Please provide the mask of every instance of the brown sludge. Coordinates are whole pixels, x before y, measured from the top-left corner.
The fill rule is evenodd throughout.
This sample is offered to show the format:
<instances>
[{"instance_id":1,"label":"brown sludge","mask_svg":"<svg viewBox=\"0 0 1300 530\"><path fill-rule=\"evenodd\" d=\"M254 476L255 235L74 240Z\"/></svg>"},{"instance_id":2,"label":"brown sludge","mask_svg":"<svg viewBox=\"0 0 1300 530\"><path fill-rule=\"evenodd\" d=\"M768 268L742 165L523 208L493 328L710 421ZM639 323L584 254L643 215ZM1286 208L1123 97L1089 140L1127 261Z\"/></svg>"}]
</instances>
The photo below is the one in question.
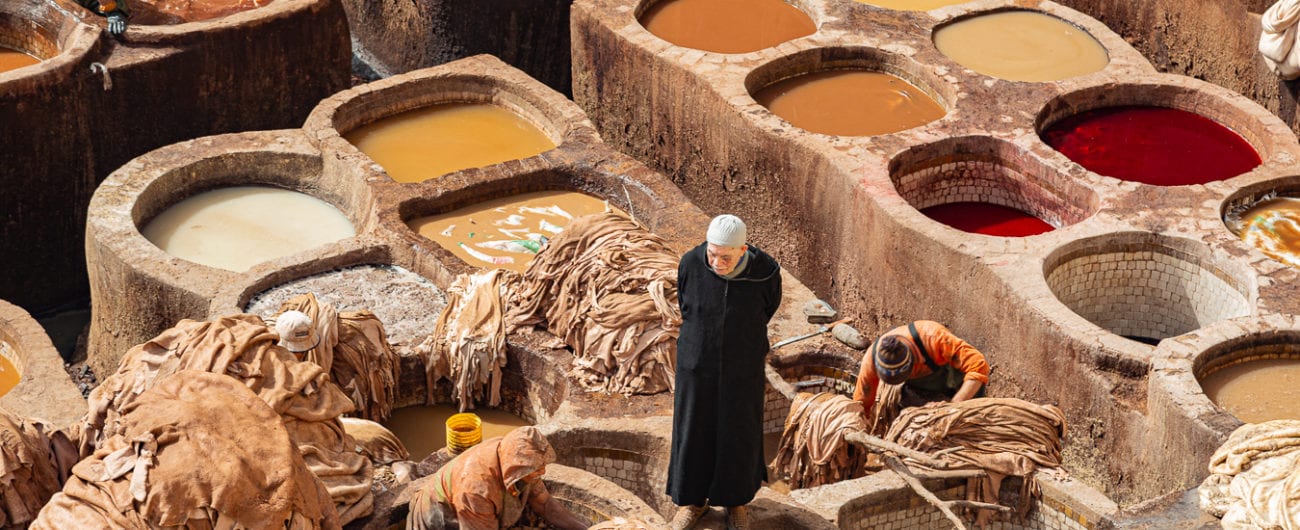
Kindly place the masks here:
<instances>
[{"instance_id":1,"label":"brown sludge","mask_svg":"<svg viewBox=\"0 0 1300 530\"><path fill-rule=\"evenodd\" d=\"M308 315L316 326L320 342L317 347L305 352L304 359L322 366L330 375L331 380L343 390L357 407L356 414L365 419L382 422L388 418L396 397L396 384L399 374L399 360L389 343L382 323L370 310L338 312L332 305L319 302L311 292L287 300L281 306L277 315L290 310L297 310Z\"/></svg>"},{"instance_id":2,"label":"brown sludge","mask_svg":"<svg viewBox=\"0 0 1300 530\"><path fill-rule=\"evenodd\" d=\"M94 453L77 464L63 490L50 500L31 527L35 529L106 528L284 528L298 530L341 527L323 483L308 470L277 413L238 380L207 372L183 370L167 375L131 400L116 418L115 433L100 440Z\"/></svg>"},{"instance_id":3,"label":"brown sludge","mask_svg":"<svg viewBox=\"0 0 1300 530\"><path fill-rule=\"evenodd\" d=\"M61 488L78 456L75 445L62 432L54 431L39 421L22 418L0 408L0 528L22 528L35 519L42 508Z\"/></svg>"},{"instance_id":4,"label":"brown sludge","mask_svg":"<svg viewBox=\"0 0 1300 530\"><path fill-rule=\"evenodd\" d=\"M373 498L370 489L372 477L370 460L355 452L355 442L344 431L338 417L356 408L322 367L314 363L297 361L289 351L277 345L278 335L256 316L244 314L218 318L211 322L184 320L145 343L134 347L125 354L117 372L109 376L90 394L88 415L82 431L82 456L90 456L101 443L123 432L122 417L131 410L140 393L168 379L170 375L182 370L196 370L227 375L241 381L277 412L307 466L324 484L337 511L339 522L344 524L371 513Z\"/></svg>"},{"instance_id":5,"label":"brown sludge","mask_svg":"<svg viewBox=\"0 0 1300 530\"><path fill-rule=\"evenodd\" d=\"M642 25L653 34L678 46L720 53L747 53L771 47L787 41L814 33L817 28L811 18L796 7L781 0L664 0L653 4L640 18Z\"/></svg>"},{"instance_id":6,"label":"brown sludge","mask_svg":"<svg viewBox=\"0 0 1300 530\"><path fill-rule=\"evenodd\" d=\"M137 0L128 4L131 24L150 25L169 25L208 20L262 7L274 0Z\"/></svg>"},{"instance_id":7,"label":"brown sludge","mask_svg":"<svg viewBox=\"0 0 1300 530\"><path fill-rule=\"evenodd\" d=\"M753 96L756 101L793 125L808 131L824 134L847 136L868 136L892 133L916 127L941 118L946 113L942 106L922 90L901 78L885 73L861 70L831 70L810 73L781 81L760 90Z\"/></svg>"},{"instance_id":8,"label":"brown sludge","mask_svg":"<svg viewBox=\"0 0 1300 530\"><path fill-rule=\"evenodd\" d=\"M407 447L411 451L412 459L419 461L438 450L446 446L446 422L449 417L459 412L455 406L444 404L405 407L394 410L392 415L385 424ZM504 435L518 427L529 425L526 420L508 412L500 410L479 408L473 412L481 419L482 440L488 439Z\"/></svg>"},{"instance_id":9,"label":"brown sludge","mask_svg":"<svg viewBox=\"0 0 1300 530\"><path fill-rule=\"evenodd\" d=\"M826 392L814 394L800 393L796 396L785 424L776 458L769 465L774 475L781 477L794 489L813 487L864 476L868 451L845 441L845 435L851 432L865 432L867 428L860 403L842 395Z\"/></svg>"},{"instance_id":10,"label":"brown sludge","mask_svg":"<svg viewBox=\"0 0 1300 530\"><path fill-rule=\"evenodd\" d=\"M1032 474L1043 468L1053 469L1060 468L1062 441L1066 433L1066 420L1061 410L1051 405L1040 405L1013 398L978 398L956 403L938 402L904 410L890 428L884 439L923 452L932 452L955 447L963 449L938 457L954 469L984 470L988 477L972 480L967 489L970 500L997 503L1001 479L1007 475L1024 477L1017 515L1024 517L1038 493ZM981 513L980 520L989 515Z\"/></svg>"},{"instance_id":11,"label":"brown sludge","mask_svg":"<svg viewBox=\"0 0 1300 530\"><path fill-rule=\"evenodd\" d=\"M505 364L505 335L520 326L543 325L574 351L572 376L587 389L626 394L650 394L672 389L676 341L681 318L676 299L677 255L658 237L619 215L607 213L578 218L543 249L522 275L501 269L458 277L448 290L449 302L439 318L436 331L422 347L428 352L426 376L430 387L441 377L449 377L456 386L455 396L462 410L467 410L487 392L489 407L499 403L500 370Z\"/></svg>"}]
</instances>

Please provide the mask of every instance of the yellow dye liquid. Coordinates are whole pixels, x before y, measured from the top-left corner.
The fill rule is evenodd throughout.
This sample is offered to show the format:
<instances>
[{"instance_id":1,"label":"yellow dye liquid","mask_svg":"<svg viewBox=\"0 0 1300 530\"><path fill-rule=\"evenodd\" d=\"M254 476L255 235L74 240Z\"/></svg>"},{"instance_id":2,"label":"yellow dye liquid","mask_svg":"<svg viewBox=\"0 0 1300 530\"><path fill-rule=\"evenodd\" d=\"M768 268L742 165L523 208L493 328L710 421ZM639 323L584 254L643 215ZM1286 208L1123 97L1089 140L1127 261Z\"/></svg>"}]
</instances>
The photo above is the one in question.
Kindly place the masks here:
<instances>
[{"instance_id":1,"label":"yellow dye liquid","mask_svg":"<svg viewBox=\"0 0 1300 530\"><path fill-rule=\"evenodd\" d=\"M533 156L554 148L555 144L538 128L510 111L491 104L451 103L430 106L382 119L347 133L344 137L380 165L396 181L406 183L420 182L462 169L480 167Z\"/></svg>"},{"instance_id":2,"label":"yellow dye liquid","mask_svg":"<svg viewBox=\"0 0 1300 530\"><path fill-rule=\"evenodd\" d=\"M7 356L0 355L0 396L3 396L17 386L21 379L21 374ZM7 348L6 344L0 343L5 348L0 348L0 350Z\"/></svg>"},{"instance_id":3,"label":"yellow dye liquid","mask_svg":"<svg viewBox=\"0 0 1300 530\"><path fill-rule=\"evenodd\" d=\"M1102 45L1088 33L1077 27L1056 17L1032 11L1009 11L973 17L944 26L934 33L933 42L941 52L971 70L1000 79L1037 82L1061 80L1101 70L1108 64L1108 54Z\"/></svg>"},{"instance_id":4,"label":"yellow dye liquid","mask_svg":"<svg viewBox=\"0 0 1300 530\"><path fill-rule=\"evenodd\" d=\"M792 5L780 0L664 0L653 5L639 18L642 25L653 34L678 46L719 53L747 53L771 47L786 41L812 34L817 29L810 17Z\"/></svg>"},{"instance_id":5,"label":"yellow dye liquid","mask_svg":"<svg viewBox=\"0 0 1300 530\"><path fill-rule=\"evenodd\" d=\"M966 3L973 0L854 0L860 3L896 10L905 11L926 11L939 8Z\"/></svg>"},{"instance_id":6,"label":"yellow dye liquid","mask_svg":"<svg viewBox=\"0 0 1300 530\"><path fill-rule=\"evenodd\" d=\"M625 216L624 212L607 204L604 200L585 194L569 191L545 191L518 195L487 201L439 215L419 218L408 221L408 226L425 238L432 240L473 266L484 268L501 268L523 272L536 254L534 249L540 249L542 238L552 238L577 217L609 211Z\"/></svg>"}]
</instances>

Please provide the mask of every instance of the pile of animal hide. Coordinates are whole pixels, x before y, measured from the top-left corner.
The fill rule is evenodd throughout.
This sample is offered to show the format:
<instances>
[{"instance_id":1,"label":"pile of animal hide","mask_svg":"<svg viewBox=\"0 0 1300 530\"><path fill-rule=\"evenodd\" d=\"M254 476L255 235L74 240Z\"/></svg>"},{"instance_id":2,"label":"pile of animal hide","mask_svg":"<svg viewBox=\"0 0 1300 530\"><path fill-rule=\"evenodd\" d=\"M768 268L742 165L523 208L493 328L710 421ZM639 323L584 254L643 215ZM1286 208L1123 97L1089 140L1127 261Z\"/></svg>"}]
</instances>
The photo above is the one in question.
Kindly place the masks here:
<instances>
[{"instance_id":1,"label":"pile of animal hide","mask_svg":"<svg viewBox=\"0 0 1300 530\"><path fill-rule=\"evenodd\" d=\"M391 413L396 396L396 386L399 375L400 361L388 341L382 322L370 310L338 312L332 305L318 301L313 294L307 293L285 301L276 315L292 310L297 310L311 317L319 336L319 344L305 353L304 360L316 363L325 369L332 381L344 391L357 407L353 413L359 417L380 422L386 421ZM274 319L267 325L274 327Z\"/></svg>"},{"instance_id":2,"label":"pile of animal hide","mask_svg":"<svg viewBox=\"0 0 1300 530\"><path fill-rule=\"evenodd\" d=\"M1229 529L1268 528L1291 529L1300 528L1300 420L1277 420L1256 424L1247 424L1239 427L1213 455L1209 464L1209 475L1199 487L1200 505L1203 511L1222 518L1222 527Z\"/></svg>"},{"instance_id":3,"label":"pile of animal hide","mask_svg":"<svg viewBox=\"0 0 1300 530\"><path fill-rule=\"evenodd\" d=\"M30 528L56 530L76 528L283 528L295 530L339 528L340 522L324 486L307 467L276 412L238 380L206 372L181 370L161 378L134 396L113 414L113 432L99 440L93 453L75 465L66 484L42 510Z\"/></svg>"},{"instance_id":4,"label":"pile of animal hide","mask_svg":"<svg viewBox=\"0 0 1300 530\"><path fill-rule=\"evenodd\" d=\"M774 475L783 477L792 489L808 488L864 476L868 451L844 440L847 433L867 431L861 403L842 395L824 392L815 394L799 393L792 404L781 438L777 454L770 467Z\"/></svg>"},{"instance_id":5,"label":"pile of animal hide","mask_svg":"<svg viewBox=\"0 0 1300 530\"><path fill-rule=\"evenodd\" d=\"M452 379L462 411L471 408L486 395L489 405L499 404L500 372L506 362L505 336L518 327L540 325L560 339L575 352L571 374L587 390L626 394L652 394L672 389L675 366L676 342L681 319L676 296L676 271L678 258L665 241L624 218L610 213L579 217L541 250L522 275L499 269L458 277L447 291L449 302L438 320L434 335L422 345L429 355L426 367L430 390L440 377Z\"/></svg>"},{"instance_id":6,"label":"pile of animal hide","mask_svg":"<svg viewBox=\"0 0 1300 530\"><path fill-rule=\"evenodd\" d=\"M974 500L997 504L1001 480L1008 475L1024 478L1018 515L1024 517L1031 505L1031 500L1039 494L1033 475L1041 468L1060 468L1062 441L1066 433L1065 416L1056 406L1040 405L1013 398L978 398L956 403L939 402L902 410L884 438L910 448L929 453L956 447L963 449L938 456L953 469L981 469L987 474L987 478L973 479L967 494ZM989 514L981 513L981 525Z\"/></svg>"},{"instance_id":7,"label":"pile of animal hide","mask_svg":"<svg viewBox=\"0 0 1300 530\"><path fill-rule=\"evenodd\" d=\"M75 443L69 440L62 432L52 430L41 421L22 418L0 408L0 528L21 528L31 522L50 498L61 489L72 466L79 457Z\"/></svg>"},{"instance_id":8,"label":"pile of animal hide","mask_svg":"<svg viewBox=\"0 0 1300 530\"><path fill-rule=\"evenodd\" d=\"M370 460L355 451L355 441L344 432L339 416L356 408L346 395L331 381L327 372L317 363L299 361L287 350L277 345L278 335L256 316L244 314L220 318L211 322L184 320L147 342L130 349L123 358L117 372L108 377L89 397L89 410L82 433L82 456L88 456L113 437L127 432L127 413L142 394L182 370L195 370L230 376L247 386L277 413L306 465L324 484L343 524L370 513L373 500L371 489L372 474Z\"/></svg>"}]
</instances>

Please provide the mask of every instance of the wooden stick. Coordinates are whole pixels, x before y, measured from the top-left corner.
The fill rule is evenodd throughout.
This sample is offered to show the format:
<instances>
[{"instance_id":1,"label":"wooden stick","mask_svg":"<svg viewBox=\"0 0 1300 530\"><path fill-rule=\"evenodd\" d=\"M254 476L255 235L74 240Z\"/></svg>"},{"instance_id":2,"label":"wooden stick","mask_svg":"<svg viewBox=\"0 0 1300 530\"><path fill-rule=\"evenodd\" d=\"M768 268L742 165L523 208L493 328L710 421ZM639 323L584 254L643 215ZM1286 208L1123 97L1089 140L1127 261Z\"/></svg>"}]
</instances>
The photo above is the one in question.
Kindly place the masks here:
<instances>
[{"instance_id":1,"label":"wooden stick","mask_svg":"<svg viewBox=\"0 0 1300 530\"><path fill-rule=\"evenodd\" d=\"M950 467L949 463L933 458L932 455L911 449L896 443L890 442L862 432L852 432L845 435L846 441L857 444L870 450L879 453L884 451L895 453L906 458L914 460L923 465L938 470L944 470Z\"/></svg>"},{"instance_id":2,"label":"wooden stick","mask_svg":"<svg viewBox=\"0 0 1300 530\"><path fill-rule=\"evenodd\" d=\"M907 466L896 458L888 455L881 456L887 466L896 473L919 495L932 505L939 509L957 530L967 530L966 525L950 508L948 503L939 499L935 494L924 487L920 480L913 476Z\"/></svg>"}]
</instances>

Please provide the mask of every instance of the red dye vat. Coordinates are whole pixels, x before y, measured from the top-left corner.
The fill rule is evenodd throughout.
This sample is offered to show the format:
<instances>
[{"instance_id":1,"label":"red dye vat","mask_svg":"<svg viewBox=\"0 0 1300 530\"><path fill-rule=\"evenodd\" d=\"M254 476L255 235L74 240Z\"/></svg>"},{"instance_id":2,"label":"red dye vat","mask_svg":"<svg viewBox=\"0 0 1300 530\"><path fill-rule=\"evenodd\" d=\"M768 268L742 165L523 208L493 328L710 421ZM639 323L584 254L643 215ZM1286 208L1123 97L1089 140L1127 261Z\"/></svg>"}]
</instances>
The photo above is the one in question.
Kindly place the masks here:
<instances>
[{"instance_id":1,"label":"red dye vat","mask_svg":"<svg viewBox=\"0 0 1300 530\"><path fill-rule=\"evenodd\" d=\"M989 203L977 202L957 202L928 207L920 210L926 216L946 225L966 232L1005 237L1021 237L1035 235L1054 230L1053 226L1034 216L1013 208Z\"/></svg>"},{"instance_id":2,"label":"red dye vat","mask_svg":"<svg viewBox=\"0 0 1300 530\"><path fill-rule=\"evenodd\" d=\"M1261 164L1260 156L1240 135L1214 121L1197 114L1170 108L1147 106L1118 106L1087 111L1056 122L1041 134L1049 145L1089 170L1119 179L1161 186L1201 184L1226 179L1246 172Z\"/></svg>"}]
</instances>

